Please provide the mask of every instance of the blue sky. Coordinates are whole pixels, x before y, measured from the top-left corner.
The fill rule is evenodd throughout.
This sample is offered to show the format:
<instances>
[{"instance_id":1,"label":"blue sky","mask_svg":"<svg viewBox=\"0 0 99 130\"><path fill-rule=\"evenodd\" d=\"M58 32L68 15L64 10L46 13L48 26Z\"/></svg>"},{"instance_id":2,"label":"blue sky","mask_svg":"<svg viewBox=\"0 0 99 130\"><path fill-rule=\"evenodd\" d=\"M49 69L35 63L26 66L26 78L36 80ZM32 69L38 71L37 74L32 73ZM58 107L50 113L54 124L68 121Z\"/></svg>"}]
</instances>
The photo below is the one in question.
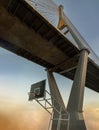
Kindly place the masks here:
<instances>
[{"instance_id":1,"label":"blue sky","mask_svg":"<svg viewBox=\"0 0 99 130\"><path fill-rule=\"evenodd\" d=\"M46 73L44 69L44 68L38 65L27 60L12 53L1 48L0 49L0 102L3 110L3 106L9 107L3 104L5 103L9 105L10 102L15 103L15 102L25 104L29 107L27 111L31 110L30 106L32 106L28 102L28 97L27 92L29 91L31 84L32 84L46 78L47 80ZM54 0L57 4L57 5L61 4L64 5L64 10L67 15L85 39L93 49L99 57L99 8L99 0ZM99 110L99 103L98 98L99 100L99 94L91 90L87 89L85 90L85 94L84 107L86 120L90 118L94 119L88 122L89 124L88 128L90 128L89 130L93 130L94 129L94 125L93 120L96 119L99 121L99 118L97 118ZM62 88L62 95L64 99L65 103L67 103L67 101L71 87L72 83L73 82L63 77L56 74L55 75L60 91ZM35 110L39 107L36 103L35 108L32 109L36 111L34 112L39 112ZM98 128L95 128L95 130L99 130L99 125L96 124ZM93 123L93 126L89 125ZM93 129L91 129L92 126ZM33 104L32 105L34 108Z\"/></svg>"}]
</instances>

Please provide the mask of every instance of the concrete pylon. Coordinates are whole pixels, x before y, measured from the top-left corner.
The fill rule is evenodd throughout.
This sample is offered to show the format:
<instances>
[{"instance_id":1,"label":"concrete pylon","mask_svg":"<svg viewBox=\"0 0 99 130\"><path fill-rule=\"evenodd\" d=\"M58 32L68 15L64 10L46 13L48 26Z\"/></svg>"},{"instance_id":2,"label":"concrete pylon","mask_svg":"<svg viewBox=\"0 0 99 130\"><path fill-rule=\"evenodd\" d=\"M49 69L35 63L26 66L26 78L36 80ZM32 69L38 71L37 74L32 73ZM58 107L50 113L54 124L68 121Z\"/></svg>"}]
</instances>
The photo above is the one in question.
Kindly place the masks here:
<instances>
[{"instance_id":1,"label":"concrete pylon","mask_svg":"<svg viewBox=\"0 0 99 130\"><path fill-rule=\"evenodd\" d=\"M80 50L81 50L79 59L76 71L74 78L74 80L71 91L67 107L68 108L64 111L64 108L62 112L63 114L65 113L66 115L66 110L69 114L69 127L67 127L66 122L65 120L65 124L63 119L60 123L59 129L57 129L57 127L58 121L54 121L53 119L52 125L52 129L50 130L86 130L86 127L83 116L83 106L84 92L86 77L87 67L88 61L88 57L89 53L88 49L85 48L84 44L88 44L87 43L80 34L71 22L64 13L63 10L63 6L59 6L59 19L58 28L61 29L65 27L67 27L69 31L73 37L77 44ZM65 108L63 101L55 81L53 74L50 72L48 72L48 78L51 95L55 97L55 98L62 107ZM55 111L54 112L53 118L59 118L59 114ZM60 107L58 107L57 103L53 104L58 108L56 109L60 110Z\"/></svg>"},{"instance_id":2,"label":"concrete pylon","mask_svg":"<svg viewBox=\"0 0 99 130\"><path fill-rule=\"evenodd\" d=\"M49 86L51 95L57 100L53 100L53 97L52 100L52 105L56 106L54 107L60 112L58 113L54 108L53 111L53 117L51 130L66 130L67 125L66 120L60 120L61 118L65 119L67 117L67 113L66 112L64 103L60 93L54 77L53 73L48 71L47 73L48 77Z\"/></svg>"},{"instance_id":3,"label":"concrete pylon","mask_svg":"<svg viewBox=\"0 0 99 130\"><path fill-rule=\"evenodd\" d=\"M83 116L82 112L83 104L84 91L86 76L87 67L88 57L89 52L86 48L85 45L87 45L87 43L84 39L80 34L78 31L68 18L64 13L63 11L63 7L61 4L59 7L59 21L58 28L60 29L62 25L66 26L76 42L79 48L80 51L81 49L80 56L77 68L75 75L73 84L70 96L68 103L67 110L69 112L70 116L70 123L69 130L86 130L86 126L85 125Z\"/></svg>"},{"instance_id":4,"label":"concrete pylon","mask_svg":"<svg viewBox=\"0 0 99 130\"><path fill-rule=\"evenodd\" d=\"M87 47L85 45L89 46L88 45L88 44L78 31L76 28L69 19L64 13L63 9L65 8L61 5L59 7L59 22L57 27L60 29L61 29L61 28L66 26L74 39L76 42L80 50L84 49L85 48Z\"/></svg>"},{"instance_id":5,"label":"concrete pylon","mask_svg":"<svg viewBox=\"0 0 99 130\"><path fill-rule=\"evenodd\" d=\"M88 54L89 54L88 50L84 49L80 52L80 56L77 68L75 75L74 80L72 87L71 92L68 103L67 108L68 113L69 111L70 117L69 130L86 130L86 128L83 116L83 109L82 111L83 107L84 91L85 86L86 74L87 68L88 58Z\"/></svg>"},{"instance_id":6,"label":"concrete pylon","mask_svg":"<svg viewBox=\"0 0 99 130\"><path fill-rule=\"evenodd\" d=\"M50 91L51 95L57 100L55 101L54 102L52 98L52 103L56 108L59 112L61 109L61 113L60 114L54 109L53 119L52 124L51 130L86 130L86 127L83 116L83 106L84 92L86 76L88 60L88 56L89 52L87 49L82 49L84 50L81 50L79 59L76 71L74 78L74 80L71 91L67 107L67 109L65 109L65 106L60 93L54 77L52 72L47 71L48 77L48 79ZM69 114L69 122L63 119L66 119L68 115L67 116L67 111ZM60 115L63 120L58 120L60 117Z\"/></svg>"}]
</instances>

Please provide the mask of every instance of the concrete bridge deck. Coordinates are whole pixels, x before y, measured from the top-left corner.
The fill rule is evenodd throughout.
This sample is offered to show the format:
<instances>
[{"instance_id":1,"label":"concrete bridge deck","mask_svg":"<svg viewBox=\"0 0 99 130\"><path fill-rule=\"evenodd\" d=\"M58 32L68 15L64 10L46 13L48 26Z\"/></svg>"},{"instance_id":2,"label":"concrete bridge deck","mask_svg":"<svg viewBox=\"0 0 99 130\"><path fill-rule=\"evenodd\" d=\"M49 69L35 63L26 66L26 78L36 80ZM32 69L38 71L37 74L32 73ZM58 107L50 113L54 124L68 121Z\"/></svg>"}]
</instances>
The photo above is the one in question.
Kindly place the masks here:
<instances>
[{"instance_id":1,"label":"concrete bridge deck","mask_svg":"<svg viewBox=\"0 0 99 130\"><path fill-rule=\"evenodd\" d=\"M61 32L52 25L38 12L29 5L23 0L1 0L0 3L0 46L14 53L27 59L55 72L56 72L70 79L73 79L74 77L75 72L78 59L80 50L73 45ZM96 64L89 58L88 65L87 75L86 84L87 87L98 92L99 92L99 66Z\"/></svg>"}]
</instances>

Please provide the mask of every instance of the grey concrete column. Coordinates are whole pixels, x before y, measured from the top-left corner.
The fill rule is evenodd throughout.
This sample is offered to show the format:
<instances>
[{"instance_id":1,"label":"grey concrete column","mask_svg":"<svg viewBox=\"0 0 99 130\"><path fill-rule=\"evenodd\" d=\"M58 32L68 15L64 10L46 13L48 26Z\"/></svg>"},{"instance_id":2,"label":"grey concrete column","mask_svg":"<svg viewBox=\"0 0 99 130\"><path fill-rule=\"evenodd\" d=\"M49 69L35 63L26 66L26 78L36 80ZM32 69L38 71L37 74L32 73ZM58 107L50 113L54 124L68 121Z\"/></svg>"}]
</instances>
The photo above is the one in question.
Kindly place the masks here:
<instances>
[{"instance_id":1,"label":"grey concrete column","mask_svg":"<svg viewBox=\"0 0 99 130\"><path fill-rule=\"evenodd\" d=\"M83 102L84 91L86 76L87 66L88 58L88 54L89 54L87 50L82 50L80 53L79 61L77 67L76 73L75 74L74 81L73 83L71 92L67 108L69 111L77 111L82 112Z\"/></svg>"},{"instance_id":2,"label":"grey concrete column","mask_svg":"<svg viewBox=\"0 0 99 130\"><path fill-rule=\"evenodd\" d=\"M49 84L50 92L51 94L57 101L64 109L65 111L65 106L62 98L60 93L56 82L54 76L52 72L47 71L48 80Z\"/></svg>"},{"instance_id":3,"label":"grey concrete column","mask_svg":"<svg viewBox=\"0 0 99 130\"><path fill-rule=\"evenodd\" d=\"M70 114L70 126L69 130L86 130L86 127L84 122L83 113L82 115L83 110L83 106L84 92L85 84L86 76L87 66L88 60L88 56L89 52L85 49L83 49L80 53L79 61L78 64L74 79L74 80L71 91L67 107L67 110Z\"/></svg>"},{"instance_id":4,"label":"grey concrete column","mask_svg":"<svg viewBox=\"0 0 99 130\"><path fill-rule=\"evenodd\" d=\"M53 73L48 71L47 73L48 77L49 86L51 95L57 100L55 102L55 99L54 101L52 97L52 103L59 112L61 109L63 115L65 112L65 106L62 98L57 85L53 74L51 74ZM60 116L58 112L54 109L53 108L54 113L53 114L53 119L58 119L56 120L52 120L52 125L51 130L66 130L66 124L67 126L66 121L60 121L62 120L58 121L58 120Z\"/></svg>"}]
</instances>

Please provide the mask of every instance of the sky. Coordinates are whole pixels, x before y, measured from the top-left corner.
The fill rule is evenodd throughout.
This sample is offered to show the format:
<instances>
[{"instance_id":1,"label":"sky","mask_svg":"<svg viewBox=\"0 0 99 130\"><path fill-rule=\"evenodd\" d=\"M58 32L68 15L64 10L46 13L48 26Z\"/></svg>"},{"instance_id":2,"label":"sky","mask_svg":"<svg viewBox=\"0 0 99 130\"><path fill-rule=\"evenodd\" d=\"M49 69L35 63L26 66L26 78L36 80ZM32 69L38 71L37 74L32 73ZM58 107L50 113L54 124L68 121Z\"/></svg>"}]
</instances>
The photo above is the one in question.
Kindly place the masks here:
<instances>
[{"instance_id":1,"label":"sky","mask_svg":"<svg viewBox=\"0 0 99 130\"><path fill-rule=\"evenodd\" d=\"M10 52L1 48L0 49L0 129L3 130L28 130L42 130L47 129L50 117L48 113L34 101L32 102L28 102L28 93L30 89L31 84L32 84L44 79L47 79L45 68L42 67ZM84 1L78 0L54 0L58 6L60 4L64 5L64 10L66 14L79 31L81 34L89 44L98 56L99 56L99 24L98 26L99 20L99 14L98 16L99 8L99 0L82 0ZM88 130L99 130L99 98L99 94L91 90L86 88L85 90L84 103L84 116L86 124ZM55 77L65 103L66 104L67 104L70 91L72 85L72 81L65 78L55 73ZM48 90L48 83L46 86ZM41 121L45 120L44 123Z\"/></svg>"}]
</instances>

